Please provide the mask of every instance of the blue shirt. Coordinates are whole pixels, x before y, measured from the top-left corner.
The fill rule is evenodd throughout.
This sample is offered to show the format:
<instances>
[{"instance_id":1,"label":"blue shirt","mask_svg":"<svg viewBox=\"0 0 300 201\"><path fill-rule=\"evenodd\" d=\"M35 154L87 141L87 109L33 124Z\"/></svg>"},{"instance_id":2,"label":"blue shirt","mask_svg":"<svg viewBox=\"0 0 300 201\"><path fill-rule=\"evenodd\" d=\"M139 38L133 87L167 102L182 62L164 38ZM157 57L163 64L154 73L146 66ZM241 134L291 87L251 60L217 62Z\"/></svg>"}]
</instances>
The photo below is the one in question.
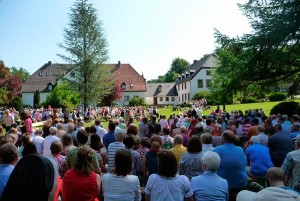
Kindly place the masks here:
<instances>
[{"instance_id":1,"label":"blue shirt","mask_svg":"<svg viewBox=\"0 0 300 201\"><path fill-rule=\"evenodd\" d=\"M0 197L1 199L2 195L4 189L6 185L10 175L14 168L14 166L10 164L1 164L0 167Z\"/></svg>"},{"instance_id":2,"label":"blue shirt","mask_svg":"<svg viewBox=\"0 0 300 201\"><path fill-rule=\"evenodd\" d=\"M245 152L247 158L250 163L250 172L255 176L265 176L267 171L270 167L273 167L273 163L272 163L270 155L269 148L265 146L258 143L254 143L254 144L247 148Z\"/></svg>"},{"instance_id":3,"label":"blue shirt","mask_svg":"<svg viewBox=\"0 0 300 201\"><path fill-rule=\"evenodd\" d=\"M109 131L108 133L103 136L103 143L105 146L107 150L109 145L109 144L114 142L116 141L115 138L114 131Z\"/></svg>"},{"instance_id":4,"label":"blue shirt","mask_svg":"<svg viewBox=\"0 0 300 201\"><path fill-rule=\"evenodd\" d=\"M235 144L230 143L226 143L223 145L215 147L214 152L218 153L221 159L220 167L219 168L217 172L218 175L227 180L229 188L230 189L240 189L244 188L247 184L247 179L248 179L246 170L247 160L246 162L246 157L242 148L234 145Z\"/></svg>"},{"instance_id":5,"label":"blue shirt","mask_svg":"<svg viewBox=\"0 0 300 201\"><path fill-rule=\"evenodd\" d=\"M209 171L205 171L203 174L192 178L191 181L191 187L194 194L195 201L227 201L229 196L228 189L228 182L224 179L217 175L216 172Z\"/></svg>"}]
</instances>

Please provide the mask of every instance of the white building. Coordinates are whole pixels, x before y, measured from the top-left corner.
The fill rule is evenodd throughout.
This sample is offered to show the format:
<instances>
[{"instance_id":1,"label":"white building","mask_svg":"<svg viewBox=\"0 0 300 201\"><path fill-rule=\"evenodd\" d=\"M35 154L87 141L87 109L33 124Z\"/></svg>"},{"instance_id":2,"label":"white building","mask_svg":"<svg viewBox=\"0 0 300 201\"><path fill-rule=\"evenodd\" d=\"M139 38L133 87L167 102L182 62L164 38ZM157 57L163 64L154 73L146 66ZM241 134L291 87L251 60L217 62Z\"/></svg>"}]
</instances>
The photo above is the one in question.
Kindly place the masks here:
<instances>
[{"instance_id":1,"label":"white building","mask_svg":"<svg viewBox=\"0 0 300 201\"><path fill-rule=\"evenodd\" d=\"M146 97L145 101L147 105L170 105L179 104L179 99L175 83L147 83L146 86L147 86Z\"/></svg>"}]
</instances>

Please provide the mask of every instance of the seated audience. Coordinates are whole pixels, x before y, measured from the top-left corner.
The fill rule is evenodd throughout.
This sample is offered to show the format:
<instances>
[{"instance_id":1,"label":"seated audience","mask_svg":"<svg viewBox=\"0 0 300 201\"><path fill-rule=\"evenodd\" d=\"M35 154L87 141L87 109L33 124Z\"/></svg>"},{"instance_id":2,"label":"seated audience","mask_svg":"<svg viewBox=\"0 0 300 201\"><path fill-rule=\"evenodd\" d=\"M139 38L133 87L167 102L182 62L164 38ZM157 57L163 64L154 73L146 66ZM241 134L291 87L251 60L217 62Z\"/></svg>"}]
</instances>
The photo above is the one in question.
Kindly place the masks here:
<instances>
[{"instance_id":1,"label":"seated audience","mask_svg":"<svg viewBox=\"0 0 300 201\"><path fill-rule=\"evenodd\" d=\"M217 171L220 165L220 158L218 154L214 152L210 151L206 151L203 155L202 160L202 167L204 171L203 175L196 176L191 179L191 186L194 196L195 201L200 201L204 200L209 201L227 201L229 196L228 193L228 184L226 180L217 175L216 171Z\"/></svg>"},{"instance_id":2,"label":"seated audience","mask_svg":"<svg viewBox=\"0 0 300 201\"><path fill-rule=\"evenodd\" d=\"M145 189L145 200L148 201L153 200L153 201L157 200L164 201L183 201L181 200L189 201L193 201L193 194L190 183L187 177L183 175L177 175L177 163L175 155L171 151L164 150L158 153L159 166L158 167L158 174L154 174L150 175L147 183Z\"/></svg>"}]
</instances>

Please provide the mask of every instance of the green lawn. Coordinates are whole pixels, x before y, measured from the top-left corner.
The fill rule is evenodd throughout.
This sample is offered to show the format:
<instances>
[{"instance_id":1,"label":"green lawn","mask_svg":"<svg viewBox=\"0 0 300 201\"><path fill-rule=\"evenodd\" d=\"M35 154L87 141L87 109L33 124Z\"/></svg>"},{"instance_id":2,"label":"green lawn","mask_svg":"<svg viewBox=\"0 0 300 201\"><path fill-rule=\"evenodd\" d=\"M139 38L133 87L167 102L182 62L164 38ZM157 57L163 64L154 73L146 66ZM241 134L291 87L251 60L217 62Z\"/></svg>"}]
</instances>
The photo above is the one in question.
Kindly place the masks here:
<instances>
[{"instance_id":1,"label":"green lawn","mask_svg":"<svg viewBox=\"0 0 300 201\"><path fill-rule=\"evenodd\" d=\"M243 104L238 104L226 105L226 111L230 112L232 110L240 110L244 112L248 109L257 109L262 108L267 116L268 115L269 115L272 108L280 102L263 102L259 103L255 103ZM158 112L162 115L162 114L166 115L167 119L172 113L178 114L181 112L183 112L184 108L178 111L173 111L171 106L168 107L158 108ZM217 108L217 106L212 106L209 110L205 110L203 113L203 115L209 115L212 110ZM90 126L95 123L92 121L85 124L86 126ZM103 127L106 128L107 128L108 124L109 123L104 121L103 123ZM135 122L137 126L137 122L135 120ZM221 108L222 108L221 104L220 107ZM299 100L296 101L300 102Z\"/></svg>"}]
</instances>

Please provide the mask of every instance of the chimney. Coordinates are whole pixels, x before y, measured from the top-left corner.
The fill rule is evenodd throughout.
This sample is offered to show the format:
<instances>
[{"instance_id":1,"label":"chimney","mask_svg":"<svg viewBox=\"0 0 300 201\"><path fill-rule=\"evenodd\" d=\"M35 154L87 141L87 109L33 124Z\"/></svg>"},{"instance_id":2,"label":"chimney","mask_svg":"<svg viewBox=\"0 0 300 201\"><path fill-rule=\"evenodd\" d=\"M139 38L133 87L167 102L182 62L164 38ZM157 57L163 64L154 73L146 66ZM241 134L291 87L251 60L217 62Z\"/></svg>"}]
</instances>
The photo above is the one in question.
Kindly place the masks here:
<instances>
[{"instance_id":1,"label":"chimney","mask_svg":"<svg viewBox=\"0 0 300 201\"><path fill-rule=\"evenodd\" d=\"M196 60L194 60L193 63L194 64L198 61Z\"/></svg>"},{"instance_id":2,"label":"chimney","mask_svg":"<svg viewBox=\"0 0 300 201\"><path fill-rule=\"evenodd\" d=\"M52 64L52 62L50 61L48 61L48 66L51 66Z\"/></svg>"},{"instance_id":3,"label":"chimney","mask_svg":"<svg viewBox=\"0 0 300 201\"><path fill-rule=\"evenodd\" d=\"M143 71L141 76L144 77L143 73Z\"/></svg>"},{"instance_id":4,"label":"chimney","mask_svg":"<svg viewBox=\"0 0 300 201\"><path fill-rule=\"evenodd\" d=\"M120 67L121 63L119 60L117 66Z\"/></svg>"}]
</instances>

